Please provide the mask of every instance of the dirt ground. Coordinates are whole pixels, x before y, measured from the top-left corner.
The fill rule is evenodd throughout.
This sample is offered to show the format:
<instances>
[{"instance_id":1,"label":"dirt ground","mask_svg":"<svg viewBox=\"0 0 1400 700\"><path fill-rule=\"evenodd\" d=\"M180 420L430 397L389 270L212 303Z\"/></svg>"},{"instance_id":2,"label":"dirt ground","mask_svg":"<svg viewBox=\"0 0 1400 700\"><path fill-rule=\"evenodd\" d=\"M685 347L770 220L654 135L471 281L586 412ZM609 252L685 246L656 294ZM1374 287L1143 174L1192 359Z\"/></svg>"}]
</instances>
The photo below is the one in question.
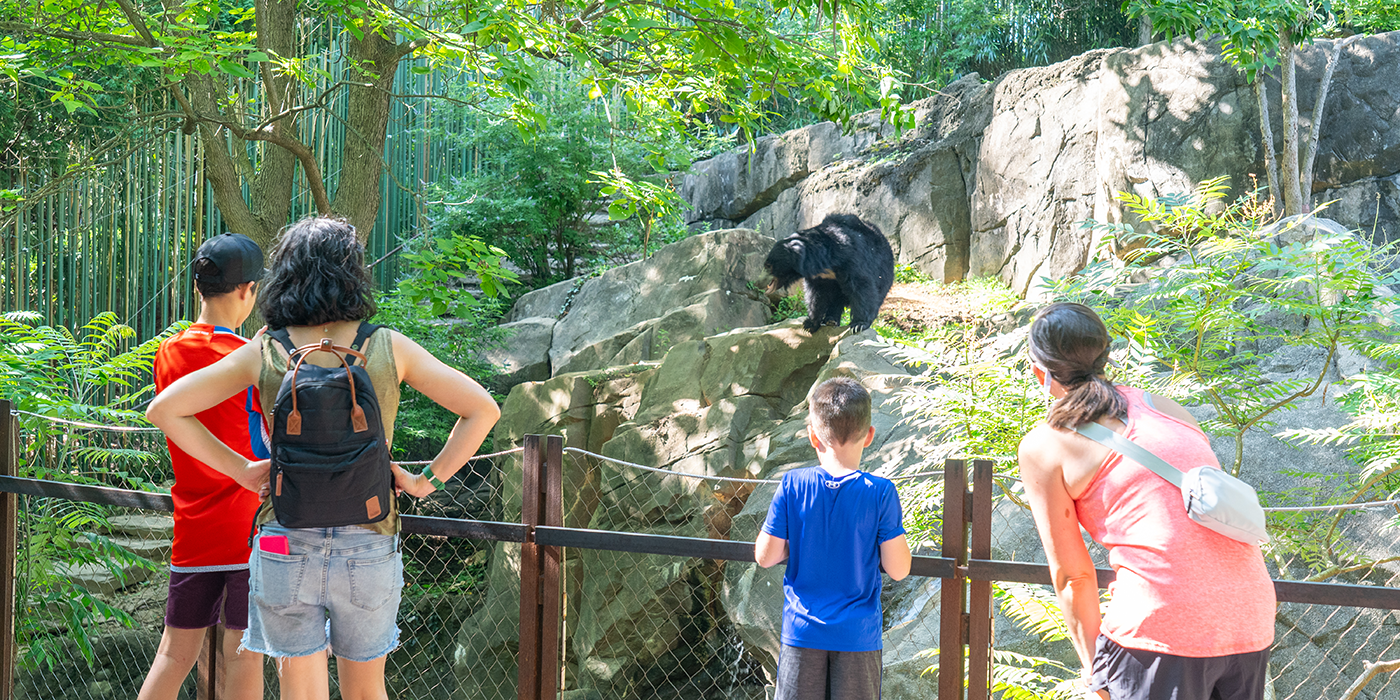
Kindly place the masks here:
<instances>
[{"instance_id":1,"label":"dirt ground","mask_svg":"<svg viewBox=\"0 0 1400 700\"><path fill-rule=\"evenodd\" d=\"M966 296L958 294L944 286L918 283L896 283L892 287L880 311L880 318L885 323L909 333L919 333L949 324L969 322L976 319L974 312L968 305Z\"/></svg>"}]
</instances>

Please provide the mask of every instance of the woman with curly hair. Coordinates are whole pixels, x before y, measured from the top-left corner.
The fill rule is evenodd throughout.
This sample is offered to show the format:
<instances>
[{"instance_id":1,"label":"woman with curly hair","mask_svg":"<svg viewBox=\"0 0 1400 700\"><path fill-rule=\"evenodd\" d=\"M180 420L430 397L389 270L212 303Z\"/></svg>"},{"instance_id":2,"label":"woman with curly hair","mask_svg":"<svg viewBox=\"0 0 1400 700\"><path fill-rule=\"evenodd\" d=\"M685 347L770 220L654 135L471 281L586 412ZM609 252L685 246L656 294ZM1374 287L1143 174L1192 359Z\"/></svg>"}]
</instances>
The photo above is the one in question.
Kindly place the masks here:
<instances>
[{"instance_id":1,"label":"woman with curly hair","mask_svg":"<svg viewBox=\"0 0 1400 700\"><path fill-rule=\"evenodd\" d=\"M397 543L399 520L392 497L387 516L375 522L332 528L287 528L280 525L270 501L265 500L256 519L259 538L286 538L286 552L270 551L255 545L250 563L250 612L242 647L278 659L283 700L323 700L329 696L328 651L336 655L341 695L347 700L386 700L385 663L387 654L398 645L397 611L403 582L402 560ZM351 223L334 217L308 217L286 228L278 242L259 297L259 308L269 328L217 363L182 378L160 393L148 409L147 417L184 451L266 497L269 460L251 461L219 442L194 416L251 386L257 387L264 416L273 416L273 403L288 367L288 353L268 331L285 329L294 348L331 339L336 346L352 347L362 323L376 313L363 248ZM493 399L477 382L438 360L405 335L380 327L363 340L362 353L380 409L385 438L391 443L402 381L459 417L440 453L420 475L390 464L396 488L414 497L425 497L441 486L476 452L501 413ZM327 367L341 366L331 353L311 353L304 362Z\"/></svg>"}]
</instances>

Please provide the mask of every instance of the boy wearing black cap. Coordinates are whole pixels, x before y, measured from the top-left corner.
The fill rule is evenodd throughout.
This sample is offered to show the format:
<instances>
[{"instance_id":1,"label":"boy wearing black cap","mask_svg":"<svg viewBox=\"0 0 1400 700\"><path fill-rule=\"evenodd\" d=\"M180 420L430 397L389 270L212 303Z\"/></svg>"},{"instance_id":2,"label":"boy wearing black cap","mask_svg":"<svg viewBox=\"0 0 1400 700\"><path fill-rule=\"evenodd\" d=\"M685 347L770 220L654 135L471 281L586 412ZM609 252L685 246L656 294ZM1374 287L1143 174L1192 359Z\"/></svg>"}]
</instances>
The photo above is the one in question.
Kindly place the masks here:
<instances>
[{"instance_id":1,"label":"boy wearing black cap","mask_svg":"<svg viewBox=\"0 0 1400 700\"><path fill-rule=\"evenodd\" d=\"M176 481L171 489L175 519L165 629L151 669L138 695L139 700L174 700L196 660L208 627L219 625L230 631L247 629L249 548L246 535L260 502L258 493L197 461L172 444L168 444ZM248 341L233 331L249 317L256 300L256 286L263 273L263 253L256 243L244 235L227 233L207 240L198 250L192 265L196 289L202 298L198 321L162 343L155 358L155 385L158 393L183 376L214 363ZM268 457L255 388L199 414L198 419L225 444L253 460ZM241 634L223 634L225 675L218 697L236 700L260 700L263 696L262 655L237 649Z\"/></svg>"}]
</instances>

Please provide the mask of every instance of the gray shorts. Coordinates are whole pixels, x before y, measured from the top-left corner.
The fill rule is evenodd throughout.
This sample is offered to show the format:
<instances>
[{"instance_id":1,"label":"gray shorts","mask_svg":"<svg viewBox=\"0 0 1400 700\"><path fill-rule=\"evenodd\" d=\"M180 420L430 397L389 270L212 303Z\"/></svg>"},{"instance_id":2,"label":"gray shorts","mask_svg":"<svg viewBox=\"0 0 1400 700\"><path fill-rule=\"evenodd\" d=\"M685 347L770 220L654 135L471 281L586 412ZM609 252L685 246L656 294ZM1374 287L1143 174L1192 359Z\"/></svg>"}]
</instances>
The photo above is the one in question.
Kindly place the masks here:
<instances>
[{"instance_id":1,"label":"gray shorts","mask_svg":"<svg viewBox=\"0 0 1400 700\"><path fill-rule=\"evenodd\" d=\"M819 650L795 647L783 644L780 649L775 700L878 700L881 695L881 651L849 652Z\"/></svg>"},{"instance_id":2,"label":"gray shorts","mask_svg":"<svg viewBox=\"0 0 1400 700\"><path fill-rule=\"evenodd\" d=\"M1205 658L1185 657L1125 648L1102 635L1097 638L1090 690L1107 689L1111 700L1259 700L1263 698L1269 654L1269 648L1256 652Z\"/></svg>"}]
</instances>

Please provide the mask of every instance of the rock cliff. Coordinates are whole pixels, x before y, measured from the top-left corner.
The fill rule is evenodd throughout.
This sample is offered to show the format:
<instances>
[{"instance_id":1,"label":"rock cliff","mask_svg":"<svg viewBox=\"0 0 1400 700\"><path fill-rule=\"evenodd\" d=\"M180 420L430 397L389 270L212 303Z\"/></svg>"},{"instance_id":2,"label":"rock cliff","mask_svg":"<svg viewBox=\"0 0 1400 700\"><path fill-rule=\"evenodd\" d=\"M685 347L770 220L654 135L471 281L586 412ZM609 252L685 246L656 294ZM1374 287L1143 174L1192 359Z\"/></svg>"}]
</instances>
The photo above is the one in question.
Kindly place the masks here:
<instances>
[{"instance_id":1,"label":"rock cliff","mask_svg":"<svg viewBox=\"0 0 1400 700\"><path fill-rule=\"evenodd\" d=\"M915 105L918 126L899 138L872 113L862 115L848 135L829 122L759 139L756 143L695 164L681 186L691 223L723 228L738 225L778 237L812 225L831 212L854 212L878 224L891 240L899 260L944 281L995 275L1025 294L1038 276L1060 277L1080 269L1100 241L1080 225L1086 218L1120 222L1125 214L1113 197L1120 190L1155 195L1189 191L1200 180L1228 174L1238 191L1263 181L1257 102L1245 77L1222 59L1216 46L1181 40L1138 48L1093 51L1051 66L1013 71L988 84L972 74ZM1324 116L1315 176L1315 204L1337 200L1326 215L1386 242L1400 237L1400 31L1352 41L1339 61ZM1331 41L1321 40L1301 49L1298 76L1302 129L1307 129ZM1275 89L1271 115L1281 114Z\"/></svg>"}]
</instances>

